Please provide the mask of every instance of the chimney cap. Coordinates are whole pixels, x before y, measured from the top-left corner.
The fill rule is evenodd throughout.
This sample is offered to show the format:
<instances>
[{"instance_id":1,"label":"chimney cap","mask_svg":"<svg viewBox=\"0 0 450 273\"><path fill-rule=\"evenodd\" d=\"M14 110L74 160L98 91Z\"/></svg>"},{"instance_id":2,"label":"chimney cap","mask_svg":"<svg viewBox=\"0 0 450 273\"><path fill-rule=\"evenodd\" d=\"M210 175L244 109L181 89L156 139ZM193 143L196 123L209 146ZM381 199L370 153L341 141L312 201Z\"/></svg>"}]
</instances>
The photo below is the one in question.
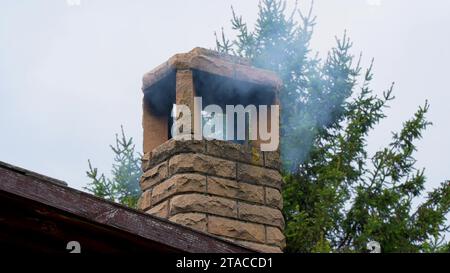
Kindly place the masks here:
<instances>
[{"instance_id":1,"label":"chimney cap","mask_svg":"<svg viewBox=\"0 0 450 273\"><path fill-rule=\"evenodd\" d=\"M199 47L197 47L188 52L176 54L170 58L165 62L149 72L145 73L143 77L143 85L142 90L146 89L158 82L175 70L190 69L198 70L230 78L273 87L278 88L282 85L282 81L275 73L271 71L253 67L248 59L219 52Z\"/></svg>"}]
</instances>

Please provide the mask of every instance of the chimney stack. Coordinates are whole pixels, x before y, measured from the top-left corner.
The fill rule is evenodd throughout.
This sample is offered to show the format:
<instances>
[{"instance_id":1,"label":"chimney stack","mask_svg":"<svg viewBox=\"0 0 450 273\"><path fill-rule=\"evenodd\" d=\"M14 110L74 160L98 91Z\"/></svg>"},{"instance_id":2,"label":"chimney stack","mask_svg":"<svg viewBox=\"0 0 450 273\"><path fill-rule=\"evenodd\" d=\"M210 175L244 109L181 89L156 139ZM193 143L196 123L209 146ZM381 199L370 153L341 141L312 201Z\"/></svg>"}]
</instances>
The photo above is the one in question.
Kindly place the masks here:
<instances>
[{"instance_id":1,"label":"chimney stack","mask_svg":"<svg viewBox=\"0 0 450 273\"><path fill-rule=\"evenodd\" d=\"M143 193L137 206L146 212L192 228L204 232L212 234L262 252L281 252L285 245L283 230L285 225L282 210L280 162L279 149L272 151L261 151L260 144L268 142L257 135L257 139L241 141L236 137L210 140L204 139L179 140L172 137L171 128L173 124L171 114L173 104L188 106L192 114L191 135L197 128L202 128L201 122L204 112L194 109L194 97L202 97L203 106L217 103L225 112L225 105L278 105L278 93L282 83L273 72L252 67L247 60L196 47L190 52L176 55L143 77L143 118L144 140L143 175L140 184ZM246 125L250 128L255 119L251 119ZM267 126L270 130L270 117Z\"/></svg>"}]
</instances>

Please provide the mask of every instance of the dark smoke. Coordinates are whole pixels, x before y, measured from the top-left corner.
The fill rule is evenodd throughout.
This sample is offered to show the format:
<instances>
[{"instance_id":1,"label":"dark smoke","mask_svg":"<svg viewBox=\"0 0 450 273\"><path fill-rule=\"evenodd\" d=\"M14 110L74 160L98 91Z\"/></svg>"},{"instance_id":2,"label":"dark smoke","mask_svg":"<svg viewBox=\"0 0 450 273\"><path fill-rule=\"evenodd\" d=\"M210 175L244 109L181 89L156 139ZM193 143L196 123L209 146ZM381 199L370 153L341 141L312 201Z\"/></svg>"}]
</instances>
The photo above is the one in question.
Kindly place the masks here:
<instances>
[{"instance_id":1,"label":"dark smoke","mask_svg":"<svg viewBox=\"0 0 450 273\"><path fill-rule=\"evenodd\" d=\"M242 105L246 106L251 104L256 105L272 105L274 101L275 96L273 87L265 86L212 74L203 71L195 70L193 72L196 96L202 97L203 107L212 104L220 105L225 112L225 105ZM174 71L155 84L144 90L144 101L154 115L159 116L170 115L172 107L175 102L176 95L175 91L176 85L176 72Z\"/></svg>"},{"instance_id":2,"label":"dark smoke","mask_svg":"<svg viewBox=\"0 0 450 273\"><path fill-rule=\"evenodd\" d=\"M221 106L223 111L225 110L225 105L242 105L246 106L252 104L256 106L261 105L272 105L275 97L273 87L265 86L221 76L197 70L194 73L194 82L196 91L196 95L202 97L203 102L203 106L214 104Z\"/></svg>"},{"instance_id":3,"label":"dark smoke","mask_svg":"<svg viewBox=\"0 0 450 273\"><path fill-rule=\"evenodd\" d=\"M144 90L144 102L148 107L150 109L151 113L157 116L170 116L171 111L172 107L175 102L176 95L175 90L176 78L176 74L174 70L165 77L153 85L149 87Z\"/></svg>"}]
</instances>

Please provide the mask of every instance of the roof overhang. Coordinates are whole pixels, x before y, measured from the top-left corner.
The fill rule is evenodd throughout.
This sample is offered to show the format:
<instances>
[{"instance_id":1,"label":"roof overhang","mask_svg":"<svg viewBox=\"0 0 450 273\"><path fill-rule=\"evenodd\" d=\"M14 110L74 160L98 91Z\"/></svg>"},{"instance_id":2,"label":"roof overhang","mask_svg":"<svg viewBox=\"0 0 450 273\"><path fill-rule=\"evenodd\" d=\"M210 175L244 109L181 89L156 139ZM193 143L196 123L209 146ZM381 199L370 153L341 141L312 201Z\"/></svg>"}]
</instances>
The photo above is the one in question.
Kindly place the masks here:
<instances>
[{"instance_id":1,"label":"roof overhang","mask_svg":"<svg viewBox=\"0 0 450 273\"><path fill-rule=\"evenodd\" d=\"M253 251L211 235L197 231L163 219L143 213L66 186L64 182L44 176L4 163L0 162L0 227L0 247L12 247L16 246L18 251L35 250L35 251L67 253L66 246L67 242L74 240L80 241L83 250L88 253L111 252L118 253L149 252L163 252L222 253L240 253Z\"/></svg>"}]
</instances>

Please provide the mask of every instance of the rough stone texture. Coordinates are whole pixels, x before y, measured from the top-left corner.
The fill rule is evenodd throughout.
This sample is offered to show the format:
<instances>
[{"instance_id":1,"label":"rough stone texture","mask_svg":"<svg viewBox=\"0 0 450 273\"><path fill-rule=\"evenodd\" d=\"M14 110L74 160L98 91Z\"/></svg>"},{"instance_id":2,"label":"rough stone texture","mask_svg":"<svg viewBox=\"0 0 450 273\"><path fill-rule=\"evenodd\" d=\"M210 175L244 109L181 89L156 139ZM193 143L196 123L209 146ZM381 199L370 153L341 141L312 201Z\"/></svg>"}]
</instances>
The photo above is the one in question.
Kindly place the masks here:
<instances>
[{"instance_id":1,"label":"rough stone texture","mask_svg":"<svg viewBox=\"0 0 450 273\"><path fill-rule=\"evenodd\" d=\"M169 200L167 200L157 205L146 211L146 213L159 217L163 218L167 218L168 217L169 207Z\"/></svg>"},{"instance_id":2,"label":"rough stone texture","mask_svg":"<svg viewBox=\"0 0 450 273\"><path fill-rule=\"evenodd\" d=\"M184 192L198 192L203 193L206 189L206 176L198 174L177 174L168 179L161 183L155 186L152 191L152 200L153 204L156 204L162 200L174 194Z\"/></svg>"},{"instance_id":3,"label":"rough stone texture","mask_svg":"<svg viewBox=\"0 0 450 273\"><path fill-rule=\"evenodd\" d=\"M149 188L162 181L168 177L168 169L167 162L163 162L147 171L143 174L140 182L141 184L141 188L143 191Z\"/></svg>"},{"instance_id":4,"label":"rough stone texture","mask_svg":"<svg viewBox=\"0 0 450 273\"><path fill-rule=\"evenodd\" d=\"M261 69L250 66L249 61L244 59L224 54L214 51L197 47L187 53L176 54L167 61L154 69L143 76L143 85L142 89L144 90L162 79L173 70L184 69L196 69L219 75L230 78L278 88L283 84L277 75L271 71Z\"/></svg>"},{"instance_id":5,"label":"rough stone texture","mask_svg":"<svg viewBox=\"0 0 450 273\"><path fill-rule=\"evenodd\" d=\"M271 168L273 168L279 170L281 169L281 162L280 155L279 151L268 151L264 152L264 166Z\"/></svg>"},{"instance_id":6,"label":"rough stone texture","mask_svg":"<svg viewBox=\"0 0 450 273\"><path fill-rule=\"evenodd\" d=\"M195 92L193 74L192 70L188 69L181 69L176 71L176 105L183 105L187 106L190 110L192 115L194 112L194 102ZM191 132L188 134L193 134L194 130L195 121L192 117L191 122Z\"/></svg>"},{"instance_id":7,"label":"rough stone texture","mask_svg":"<svg viewBox=\"0 0 450 273\"><path fill-rule=\"evenodd\" d=\"M152 208L147 212L190 227L217 235L227 239L237 240L246 246L262 252L280 252L285 245L285 239L282 233L284 226L284 220L281 212L282 204L281 190L282 178L279 172L271 167L256 164L267 164L268 157L264 155L259 161L252 162L235 150L242 146L232 143L224 143L220 141L180 141L170 140L160 146L148 156L143 157L143 162L147 161L147 166L156 166L146 171L143 185L151 188L145 192L151 192L151 197L142 195L140 203L144 203L145 198L150 199Z\"/></svg>"},{"instance_id":8,"label":"rough stone texture","mask_svg":"<svg viewBox=\"0 0 450 273\"><path fill-rule=\"evenodd\" d=\"M177 70L176 75L176 104L188 106L191 110L191 114L193 111L193 102L195 94L192 70L188 69L184 69L180 70Z\"/></svg>"},{"instance_id":9,"label":"rough stone texture","mask_svg":"<svg viewBox=\"0 0 450 273\"><path fill-rule=\"evenodd\" d=\"M142 171L146 172L145 171L148 169L148 164L150 160L151 156L151 152L147 152L143 154L141 160L141 167Z\"/></svg>"},{"instance_id":10,"label":"rough stone texture","mask_svg":"<svg viewBox=\"0 0 450 273\"><path fill-rule=\"evenodd\" d=\"M207 179L208 187L208 193L222 196L232 198L259 203L264 203L264 190L262 186L253 185L246 183L240 183L233 180L209 176Z\"/></svg>"},{"instance_id":11,"label":"rough stone texture","mask_svg":"<svg viewBox=\"0 0 450 273\"><path fill-rule=\"evenodd\" d=\"M262 152L258 149L249 145L247 146L242 145L228 141L216 140L211 140L206 142L206 148L207 154L228 159L236 161L246 162L247 163L257 165L263 165L263 160L264 158Z\"/></svg>"},{"instance_id":12,"label":"rough stone texture","mask_svg":"<svg viewBox=\"0 0 450 273\"><path fill-rule=\"evenodd\" d=\"M247 223L236 220L229 219L220 217L210 216L208 218L208 231L216 235L242 239L251 241L264 243L265 239L265 235L264 226L252 223Z\"/></svg>"},{"instance_id":13,"label":"rough stone texture","mask_svg":"<svg viewBox=\"0 0 450 273\"><path fill-rule=\"evenodd\" d=\"M238 163L237 178L240 181L245 181L251 183L255 183L281 189L282 183L282 178L280 172L276 170L266 168L242 163Z\"/></svg>"},{"instance_id":14,"label":"rough stone texture","mask_svg":"<svg viewBox=\"0 0 450 273\"><path fill-rule=\"evenodd\" d=\"M143 102L143 116L142 120L143 134L143 149L144 153L150 152L156 147L167 141L168 137L168 116L156 116L152 114L148 106Z\"/></svg>"},{"instance_id":15,"label":"rough stone texture","mask_svg":"<svg viewBox=\"0 0 450 273\"><path fill-rule=\"evenodd\" d=\"M201 194L197 194L190 194L180 195L176 196L171 199L170 208L170 214L174 215L181 212L202 212L224 216L232 217L237 218L237 202L229 199Z\"/></svg>"},{"instance_id":16,"label":"rough stone texture","mask_svg":"<svg viewBox=\"0 0 450 273\"><path fill-rule=\"evenodd\" d=\"M282 196L279 190L267 187L266 188L266 205L282 209L283 205Z\"/></svg>"},{"instance_id":17,"label":"rough stone texture","mask_svg":"<svg viewBox=\"0 0 450 273\"><path fill-rule=\"evenodd\" d=\"M151 153L146 153L143 158L145 170L159 163L168 159L175 154L191 152L198 153L205 153L205 141L201 140L180 140L170 139L154 149Z\"/></svg>"},{"instance_id":18,"label":"rough stone texture","mask_svg":"<svg viewBox=\"0 0 450 273\"><path fill-rule=\"evenodd\" d=\"M284 235L280 229L278 228L266 226L266 233L267 243L269 244L273 244L283 249L286 245L286 243Z\"/></svg>"},{"instance_id":19,"label":"rough stone texture","mask_svg":"<svg viewBox=\"0 0 450 273\"><path fill-rule=\"evenodd\" d=\"M169 162L169 168L171 174L179 173L192 172L198 172L230 178L235 178L236 172L236 164L234 162L200 154L179 154L171 158Z\"/></svg>"},{"instance_id":20,"label":"rough stone texture","mask_svg":"<svg viewBox=\"0 0 450 273\"><path fill-rule=\"evenodd\" d=\"M198 213L181 213L173 216L169 218L169 220L185 226L191 227L191 228L205 232L207 232L207 221L206 214Z\"/></svg>"},{"instance_id":21,"label":"rough stone texture","mask_svg":"<svg viewBox=\"0 0 450 273\"><path fill-rule=\"evenodd\" d=\"M239 204L239 218L247 221L265 224L275 226L281 228L279 229L284 229L284 219L282 214L280 210L268 207L258 205L254 205L241 202Z\"/></svg>"},{"instance_id":22,"label":"rough stone texture","mask_svg":"<svg viewBox=\"0 0 450 273\"><path fill-rule=\"evenodd\" d=\"M265 253L282 253L282 251L279 247L271 246L263 244L250 242L246 241L234 240L234 242L242 245L249 248Z\"/></svg>"},{"instance_id":23,"label":"rough stone texture","mask_svg":"<svg viewBox=\"0 0 450 273\"><path fill-rule=\"evenodd\" d=\"M151 198L152 192L151 190L147 190L143 192L139 199L137 204L137 208L141 210L145 210L151 207Z\"/></svg>"}]
</instances>

